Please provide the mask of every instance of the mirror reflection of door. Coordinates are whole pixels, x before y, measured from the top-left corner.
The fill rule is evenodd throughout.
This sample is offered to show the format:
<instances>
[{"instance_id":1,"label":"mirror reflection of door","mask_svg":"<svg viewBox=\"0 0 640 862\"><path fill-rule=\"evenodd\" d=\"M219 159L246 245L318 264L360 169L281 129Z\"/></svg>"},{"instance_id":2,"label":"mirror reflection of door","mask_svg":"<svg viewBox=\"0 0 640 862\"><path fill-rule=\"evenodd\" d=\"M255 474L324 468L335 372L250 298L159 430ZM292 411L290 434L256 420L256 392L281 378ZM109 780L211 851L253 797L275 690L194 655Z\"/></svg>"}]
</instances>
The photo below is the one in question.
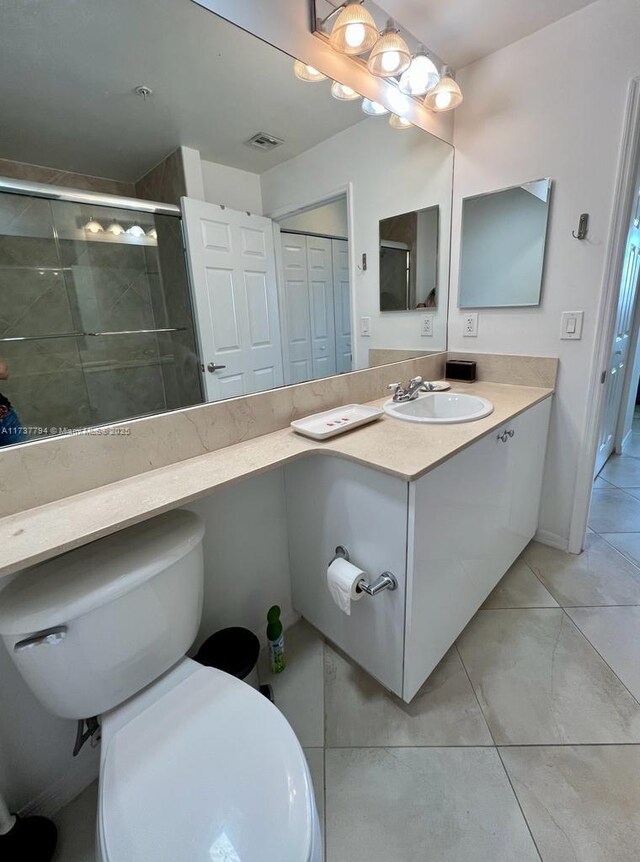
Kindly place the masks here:
<instances>
[{"instance_id":1,"label":"mirror reflection of door","mask_svg":"<svg viewBox=\"0 0 640 862\"><path fill-rule=\"evenodd\" d=\"M439 224L439 207L435 206L419 211L408 212L381 220L379 224L380 311L398 311L417 310L437 307Z\"/></svg>"}]
</instances>

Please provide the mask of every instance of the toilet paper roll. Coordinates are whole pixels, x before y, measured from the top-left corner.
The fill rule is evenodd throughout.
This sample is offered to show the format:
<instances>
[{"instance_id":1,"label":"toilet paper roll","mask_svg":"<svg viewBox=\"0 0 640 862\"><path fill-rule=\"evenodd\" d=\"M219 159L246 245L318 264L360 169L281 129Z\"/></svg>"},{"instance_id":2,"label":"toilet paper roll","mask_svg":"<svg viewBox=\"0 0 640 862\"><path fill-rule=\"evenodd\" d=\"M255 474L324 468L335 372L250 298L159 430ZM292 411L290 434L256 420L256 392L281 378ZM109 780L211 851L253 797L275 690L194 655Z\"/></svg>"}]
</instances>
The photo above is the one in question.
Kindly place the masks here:
<instances>
[{"instance_id":1,"label":"toilet paper roll","mask_svg":"<svg viewBox=\"0 0 640 862\"><path fill-rule=\"evenodd\" d=\"M363 593L355 590L361 578L366 578L365 572L345 559L338 556L329 566L327 570L327 582L329 591L336 606L347 615L351 615L351 602L362 599Z\"/></svg>"}]
</instances>

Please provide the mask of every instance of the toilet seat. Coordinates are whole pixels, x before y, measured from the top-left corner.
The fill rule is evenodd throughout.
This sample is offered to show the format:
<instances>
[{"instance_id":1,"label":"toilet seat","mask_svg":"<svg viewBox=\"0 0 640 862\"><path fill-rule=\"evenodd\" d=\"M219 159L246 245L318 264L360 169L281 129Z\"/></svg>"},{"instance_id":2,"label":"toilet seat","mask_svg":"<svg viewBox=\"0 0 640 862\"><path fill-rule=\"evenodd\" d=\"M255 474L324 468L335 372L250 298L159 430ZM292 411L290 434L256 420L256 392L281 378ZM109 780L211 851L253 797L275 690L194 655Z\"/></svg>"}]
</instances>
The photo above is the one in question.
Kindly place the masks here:
<instances>
[{"instance_id":1,"label":"toilet seat","mask_svg":"<svg viewBox=\"0 0 640 862\"><path fill-rule=\"evenodd\" d=\"M312 784L302 749L284 717L266 698L244 683L220 671L189 662L189 672L179 674L175 685L164 684L164 693L129 718L116 720L110 730L107 716L103 746L98 823L99 847L103 862L294 862L314 862L321 858L321 845ZM149 699L149 689L141 697Z\"/></svg>"}]
</instances>

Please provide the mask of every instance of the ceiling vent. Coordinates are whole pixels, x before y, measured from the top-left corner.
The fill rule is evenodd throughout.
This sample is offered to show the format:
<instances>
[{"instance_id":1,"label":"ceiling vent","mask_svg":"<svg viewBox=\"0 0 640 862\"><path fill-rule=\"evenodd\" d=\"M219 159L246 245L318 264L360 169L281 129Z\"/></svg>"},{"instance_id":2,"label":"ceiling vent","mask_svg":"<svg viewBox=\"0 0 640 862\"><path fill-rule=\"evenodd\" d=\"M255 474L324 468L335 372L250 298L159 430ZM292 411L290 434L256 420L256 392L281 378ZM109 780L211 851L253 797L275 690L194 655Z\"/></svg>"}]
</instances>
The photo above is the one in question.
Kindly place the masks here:
<instances>
[{"instance_id":1,"label":"ceiling vent","mask_svg":"<svg viewBox=\"0 0 640 862\"><path fill-rule=\"evenodd\" d=\"M246 145L262 151L269 151L283 144L283 140L263 132L258 132L245 142Z\"/></svg>"}]
</instances>

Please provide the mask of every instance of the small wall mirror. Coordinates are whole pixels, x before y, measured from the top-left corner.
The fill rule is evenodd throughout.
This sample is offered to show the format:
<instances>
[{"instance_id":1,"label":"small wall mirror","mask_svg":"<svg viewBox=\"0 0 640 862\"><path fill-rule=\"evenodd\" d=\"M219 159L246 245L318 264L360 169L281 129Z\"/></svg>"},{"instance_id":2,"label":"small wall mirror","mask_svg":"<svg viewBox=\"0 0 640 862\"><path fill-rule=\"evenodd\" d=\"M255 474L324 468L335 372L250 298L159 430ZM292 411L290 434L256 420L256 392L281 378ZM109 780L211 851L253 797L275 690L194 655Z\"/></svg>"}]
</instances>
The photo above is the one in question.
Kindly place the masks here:
<instances>
[{"instance_id":1,"label":"small wall mirror","mask_svg":"<svg viewBox=\"0 0 640 862\"><path fill-rule=\"evenodd\" d=\"M537 306L540 302L551 187L551 179L545 178L491 193L467 198L463 200L459 299L459 308L522 306Z\"/></svg>"},{"instance_id":2,"label":"small wall mirror","mask_svg":"<svg viewBox=\"0 0 640 862\"><path fill-rule=\"evenodd\" d=\"M379 224L380 258L380 311L398 311L419 310L438 307L439 205L421 210L409 212L381 220Z\"/></svg>"}]
</instances>

